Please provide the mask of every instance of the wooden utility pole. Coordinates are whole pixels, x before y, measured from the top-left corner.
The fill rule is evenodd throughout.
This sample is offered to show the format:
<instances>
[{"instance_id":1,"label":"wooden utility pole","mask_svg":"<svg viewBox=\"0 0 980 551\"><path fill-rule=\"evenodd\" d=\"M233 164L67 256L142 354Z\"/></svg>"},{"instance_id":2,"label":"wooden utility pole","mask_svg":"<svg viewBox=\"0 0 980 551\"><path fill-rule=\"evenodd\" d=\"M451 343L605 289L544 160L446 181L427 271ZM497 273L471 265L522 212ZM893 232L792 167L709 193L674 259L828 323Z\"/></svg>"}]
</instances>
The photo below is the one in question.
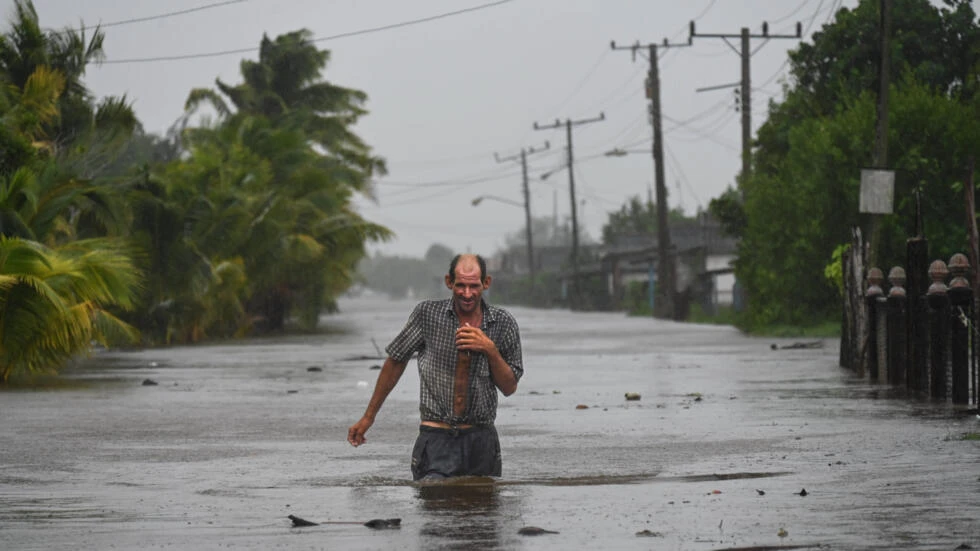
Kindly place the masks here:
<instances>
[{"instance_id":1,"label":"wooden utility pole","mask_svg":"<svg viewBox=\"0 0 980 551\"><path fill-rule=\"evenodd\" d=\"M578 308L582 302L579 268L579 245L577 215L577 207L575 193L573 144L572 133L573 126L581 125L605 120L604 113L600 113L599 117L574 121L567 118L564 123L557 119L551 124L544 126L536 122L532 125L534 130L542 130L555 129L565 126L567 139L567 168L569 176L569 185L571 205L572 227L572 249L570 257L573 271L573 288L571 304L573 309Z\"/></svg>"},{"instance_id":2,"label":"wooden utility pole","mask_svg":"<svg viewBox=\"0 0 980 551\"><path fill-rule=\"evenodd\" d=\"M887 169L889 113L890 65L891 0L880 0L879 25L880 54L879 69L879 83L877 107L877 116L872 164L875 169ZM871 235L868 266L876 268L881 238L881 214L871 214Z\"/></svg>"},{"instance_id":3,"label":"wooden utility pole","mask_svg":"<svg viewBox=\"0 0 980 551\"><path fill-rule=\"evenodd\" d=\"M658 64L658 46L664 48L690 46L690 40L685 44L669 44L666 39L661 45L651 43L647 45L650 66L646 87L646 95L650 102L650 112L653 135L653 146L652 153L654 162L657 227L657 279L655 287L654 316L660 318L673 319L676 312L674 296L676 290L674 260L671 254L671 245L663 153L662 116L659 69ZM614 40L610 45L612 50L628 50L632 52L634 60L641 47L639 43L626 47L617 47Z\"/></svg>"},{"instance_id":4,"label":"wooden utility pole","mask_svg":"<svg viewBox=\"0 0 980 551\"><path fill-rule=\"evenodd\" d=\"M716 38L722 38L741 58L741 72L740 91L742 135L742 172L739 181L739 188L744 192L744 186L751 174L751 137L752 133L751 120L751 83L750 56L756 52L750 51L750 38L762 38L767 41L771 39L802 39L802 24L797 22L795 35L782 35L768 34L768 23L763 23L761 34L751 34L748 28L743 27L738 34L704 34L695 33L695 22L691 20L690 25L689 41L693 41L693 37ZM740 38L740 48L735 48L728 39Z\"/></svg>"},{"instance_id":5,"label":"wooden utility pole","mask_svg":"<svg viewBox=\"0 0 980 551\"><path fill-rule=\"evenodd\" d=\"M532 220L530 204L529 186L527 164L527 156L532 154L541 152L550 148L550 143L546 141L543 147L535 149L534 147L522 148L519 155L515 155L507 157L501 157L495 152L494 157L498 163L516 160L519 159L522 167L522 177L525 215L526 223L526 239L527 257L531 289L534 289L536 276L536 272L533 243Z\"/></svg>"}]
</instances>

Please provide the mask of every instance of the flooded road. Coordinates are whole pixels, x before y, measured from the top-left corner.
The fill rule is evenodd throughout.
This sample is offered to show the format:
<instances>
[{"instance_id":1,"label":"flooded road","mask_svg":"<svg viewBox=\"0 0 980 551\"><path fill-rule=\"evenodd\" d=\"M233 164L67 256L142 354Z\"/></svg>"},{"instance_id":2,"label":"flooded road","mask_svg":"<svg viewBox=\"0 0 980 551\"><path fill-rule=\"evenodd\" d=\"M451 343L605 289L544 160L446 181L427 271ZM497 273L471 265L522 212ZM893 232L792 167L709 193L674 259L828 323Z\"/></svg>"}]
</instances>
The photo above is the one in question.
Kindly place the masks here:
<instances>
[{"instance_id":1,"label":"flooded road","mask_svg":"<svg viewBox=\"0 0 980 551\"><path fill-rule=\"evenodd\" d=\"M837 342L829 339L823 349L770 350L770 344L790 341L748 338L727 327L681 324L620 315L511 308L522 327L526 373L516 394L501 399L497 422L504 458L504 477L420 488L411 483L409 460L418 425L418 384L414 361L382 409L365 445L355 449L345 442L347 428L364 411L378 373L375 343L382 348L399 330L413 304L362 298L341 301L342 314L323 318L330 333L197 347L102 353L68 374L80 384L68 389L0 393L0 544L3 549L619 549L955 549L964 543L980 550L980 441L963 441L962 434L980 432L977 416L863 381L837 367ZM400 530L373 530L356 523L394 517L403 519ZM292 529L289 514L310 520L355 522ZM559 532L527 537L517 532L528 525ZM626 401L627 392L640 393L641 399Z\"/></svg>"}]
</instances>

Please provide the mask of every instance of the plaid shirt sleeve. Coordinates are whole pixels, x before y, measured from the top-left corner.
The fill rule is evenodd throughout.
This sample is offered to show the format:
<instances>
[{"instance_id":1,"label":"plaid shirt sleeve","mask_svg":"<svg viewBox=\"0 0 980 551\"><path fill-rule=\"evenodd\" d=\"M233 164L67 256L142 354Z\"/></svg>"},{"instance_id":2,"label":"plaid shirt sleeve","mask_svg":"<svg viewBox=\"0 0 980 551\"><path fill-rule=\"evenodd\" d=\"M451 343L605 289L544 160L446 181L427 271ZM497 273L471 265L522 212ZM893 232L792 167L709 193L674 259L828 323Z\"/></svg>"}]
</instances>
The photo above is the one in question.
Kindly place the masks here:
<instances>
[{"instance_id":1,"label":"plaid shirt sleeve","mask_svg":"<svg viewBox=\"0 0 980 551\"><path fill-rule=\"evenodd\" d=\"M498 343L498 349L506 363L512 368L516 380L519 382L524 373L522 357L522 348L519 327L515 319L508 313L501 311L503 320L503 330Z\"/></svg>"},{"instance_id":2,"label":"plaid shirt sleeve","mask_svg":"<svg viewBox=\"0 0 980 551\"><path fill-rule=\"evenodd\" d=\"M388 356L397 361L402 362L408 362L414 353L421 350L424 344L422 318L423 314L422 310L423 306L420 302L414 309L410 315L408 320L402 330L389 345L385 349Z\"/></svg>"}]
</instances>

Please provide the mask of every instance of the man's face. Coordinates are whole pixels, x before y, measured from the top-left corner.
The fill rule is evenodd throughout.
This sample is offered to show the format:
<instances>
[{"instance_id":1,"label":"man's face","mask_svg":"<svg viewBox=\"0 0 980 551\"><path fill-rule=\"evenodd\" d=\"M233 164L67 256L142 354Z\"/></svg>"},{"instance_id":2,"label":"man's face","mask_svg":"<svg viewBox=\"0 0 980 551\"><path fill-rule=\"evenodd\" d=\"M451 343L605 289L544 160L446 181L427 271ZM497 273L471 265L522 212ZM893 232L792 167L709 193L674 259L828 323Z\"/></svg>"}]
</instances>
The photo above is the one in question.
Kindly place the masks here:
<instances>
[{"instance_id":1,"label":"man's face","mask_svg":"<svg viewBox=\"0 0 980 551\"><path fill-rule=\"evenodd\" d=\"M488 287L480 278L480 271L479 266L475 262L467 263L460 262L457 266L455 272L455 279L451 286L453 293L454 301L459 312L463 314L469 314L474 312L480 303L482 292Z\"/></svg>"}]
</instances>

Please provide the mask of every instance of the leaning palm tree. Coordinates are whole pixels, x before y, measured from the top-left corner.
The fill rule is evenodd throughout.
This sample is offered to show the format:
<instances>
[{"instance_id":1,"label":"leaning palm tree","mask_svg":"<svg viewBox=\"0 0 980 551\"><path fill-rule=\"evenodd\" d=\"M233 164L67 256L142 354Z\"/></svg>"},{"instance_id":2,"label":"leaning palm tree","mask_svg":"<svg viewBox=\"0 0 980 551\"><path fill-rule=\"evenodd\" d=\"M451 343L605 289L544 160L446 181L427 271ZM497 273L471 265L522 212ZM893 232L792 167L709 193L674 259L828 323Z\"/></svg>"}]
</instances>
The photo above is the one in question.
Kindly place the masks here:
<instances>
[{"instance_id":1,"label":"leaning palm tree","mask_svg":"<svg viewBox=\"0 0 980 551\"><path fill-rule=\"evenodd\" d=\"M0 78L0 175L7 174L31 164L42 156L51 153L52 143L48 138L45 129L59 118L58 100L65 86L65 80L61 73L46 66L38 66L24 82L22 86L6 84Z\"/></svg>"},{"instance_id":2,"label":"leaning palm tree","mask_svg":"<svg viewBox=\"0 0 980 551\"><path fill-rule=\"evenodd\" d=\"M31 0L14 0L14 10L9 29L0 35L0 81L22 90L39 68L44 67L61 75L63 83L58 99L58 118L45 122L44 130L57 153L65 156L77 166L76 173L87 178L95 177L111 160L139 124L126 98L108 97L97 103L83 81L87 67L104 59L104 33L97 27L89 38L84 29L77 30L69 28L58 31L46 31L42 28Z\"/></svg>"},{"instance_id":3,"label":"leaning palm tree","mask_svg":"<svg viewBox=\"0 0 980 551\"><path fill-rule=\"evenodd\" d=\"M346 183L359 191L370 194L370 176L386 173L384 160L372 154L369 147L351 128L367 112L364 107L368 96L363 91L339 86L324 80L322 75L330 58L329 50L318 50L311 40L312 33L305 29L278 36L273 40L264 35L260 44L258 61L244 59L239 67L244 82L233 86L216 79L216 89L192 89L185 106L187 113L193 113L201 103L209 103L223 120L238 114L264 117L277 124L284 122L301 129L322 154L361 172L362 176Z\"/></svg>"},{"instance_id":4,"label":"leaning palm tree","mask_svg":"<svg viewBox=\"0 0 980 551\"><path fill-rule=\"evenodd\" d=\"M13 376L55 372L76 355L89 351L93 341L106 345L136 339L136 332L108 310L113 307L128 309L133 307L138 288L139 276L119 243L105 240L78 241L57 249L50 249L36 242L15 238L0 237L0 381L5 383Z\"/></svg>"},{"instance_id":5,"label":"leaning palm tree","mask_svg":"<svg viewBox=\"0 0 980 551\"><path fill-rule=\"evenodd\" d=\"M386 166L351 129L364 113L365 93L326 82L322 76L330 54L315 47L308 31L302 30L271 39L263 36L257 61L245 60L241 63L242 83L232 86L218 80L215 89L194 89L187 100L185 121L201 104L208 103L218 112L218 124L187 129L183 136L188 158L174 179L191 183L187 189L198 190L195 240L205 251L223 251L216 258L242 258L249 278L249 310L265 329L280 329L294 312L305 327L315 326L321 306L331 304L335 296L350 284L355 264L364 254L365 241L387 239L392 234L386 228L362 219L351 206L353 193L371 194L371 177L384 172Z\"/></svg>"}]
</instances>

